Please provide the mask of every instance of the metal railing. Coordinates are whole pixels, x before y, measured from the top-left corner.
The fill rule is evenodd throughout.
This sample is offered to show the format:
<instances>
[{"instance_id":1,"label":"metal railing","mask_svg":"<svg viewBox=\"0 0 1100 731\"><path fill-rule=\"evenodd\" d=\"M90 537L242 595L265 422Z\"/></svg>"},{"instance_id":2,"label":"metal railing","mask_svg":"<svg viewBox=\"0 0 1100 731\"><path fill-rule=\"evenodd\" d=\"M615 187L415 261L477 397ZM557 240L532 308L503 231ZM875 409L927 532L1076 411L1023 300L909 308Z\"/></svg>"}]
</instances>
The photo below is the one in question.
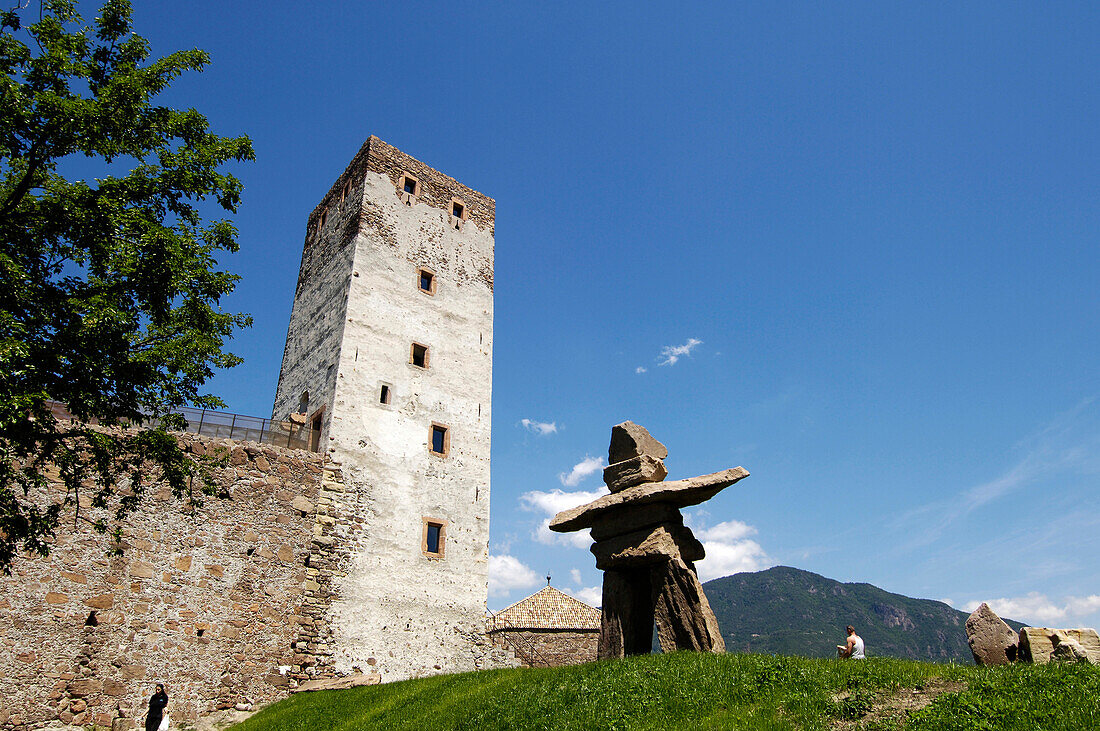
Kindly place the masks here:
<instances>
[{"instance_id":1,"label":"metal railing","mask_svg":"<svg viewBox=\"0 0 1100 731\"><path fill-rule=\"evenodd\" d=\"M487 617L487 632L492 636L500 637L502 644L511 649L521 661L530 667L552 667L551 663L540 653L535 645L520 633L520 629L491 611L487 610L489 617Z\"/></svg>"},{"instance_id":2,"label":"metal railing","mask_svg":"<svg viewBox=\"0 0 1100 731\"><path fill-rule=\"evenodd\" d=\"M187 422L186 432L216 438L223 438L239 441L249 441L296 449L306 449L317 451L318 446L313 427L304 417L276 420L205 409L182 407L177 410ZM52 400L49 404L54 417L60 420L71 420L72 416L64 404ZM151 419L145 425L156 426L158 421Z\"/></svg>"}]
</instances>

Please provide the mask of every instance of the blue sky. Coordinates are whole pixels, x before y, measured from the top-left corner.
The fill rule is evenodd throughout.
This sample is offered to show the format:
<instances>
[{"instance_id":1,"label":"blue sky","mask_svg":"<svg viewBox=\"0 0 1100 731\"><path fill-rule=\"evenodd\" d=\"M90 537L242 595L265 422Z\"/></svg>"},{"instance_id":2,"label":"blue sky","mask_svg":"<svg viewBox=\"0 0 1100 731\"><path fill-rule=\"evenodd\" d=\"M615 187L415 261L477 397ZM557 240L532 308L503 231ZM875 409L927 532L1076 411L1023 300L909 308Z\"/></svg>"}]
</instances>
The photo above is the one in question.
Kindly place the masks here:
<instances>
[{"instance_id":1,"label":"blue sky","mask_svg":"<svg viewBox=\"0 0 1100 731\"><path fill-rule=\"evenodd\" d=\"M597 491L611 425L632 418L667 444L671 479L743 464L753 475L688 515L710 553L699 569L704 578L780 563L967 608L982 599L1016 620L1059 626L1100 625L1100 276L1100 78L1100 7L1089 3L728 3L647 5L634 3L224 3L139 2L135 21L158 53L197 46L213 53L213 66L176 82L167 100L200 108L221 134L248 133L258 160L235 170L246 186L238 224L242 251L229 265L244 277L228 306L253 313L256 325L234 342L246 362L213 383L235 412L265 416L271 410L307 215L370 133L497 199L492 526L493 609L525 596L551 572L555 585L591 599L601 579L587 550L539 529L551 511Z\"/></svg>"}]
</instances>

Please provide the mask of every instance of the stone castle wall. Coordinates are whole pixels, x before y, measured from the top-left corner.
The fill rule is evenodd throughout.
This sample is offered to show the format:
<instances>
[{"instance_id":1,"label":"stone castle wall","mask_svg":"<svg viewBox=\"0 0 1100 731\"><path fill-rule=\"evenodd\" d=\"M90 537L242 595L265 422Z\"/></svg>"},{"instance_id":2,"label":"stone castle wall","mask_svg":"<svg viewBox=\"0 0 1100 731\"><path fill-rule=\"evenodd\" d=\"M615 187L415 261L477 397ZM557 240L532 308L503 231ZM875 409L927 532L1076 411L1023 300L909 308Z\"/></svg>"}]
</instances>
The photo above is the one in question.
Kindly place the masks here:
<instances>
[{"instance_id":1,"label":"stone castle wall","mask_svg":"<svg viewBox=\"0 0 1100 731\"><path fill-rule=\"evenodd\" d=\"M48 558L18 558L11 574L0 580L0 727L32 728L54 719L75 725L130 726L118 717L142 721L155 682L165 682L170 699L169 710L176 723L239 704L260 705L280 699L302 680L330 672L327 617L333 564L328 560L324 534L338 520L327 515L328 496L341 491L339 473L323 465L321 454L181 434L184 447L193 454L221 448L229 452L228 466L215 472L216 480L230 491L231 499L206 498L203 506L190 511L165 488L150 493L143 508L126 522L121 555L112 555L110 539L85 528L63 523Z\"/></svg>"}]
</instances>

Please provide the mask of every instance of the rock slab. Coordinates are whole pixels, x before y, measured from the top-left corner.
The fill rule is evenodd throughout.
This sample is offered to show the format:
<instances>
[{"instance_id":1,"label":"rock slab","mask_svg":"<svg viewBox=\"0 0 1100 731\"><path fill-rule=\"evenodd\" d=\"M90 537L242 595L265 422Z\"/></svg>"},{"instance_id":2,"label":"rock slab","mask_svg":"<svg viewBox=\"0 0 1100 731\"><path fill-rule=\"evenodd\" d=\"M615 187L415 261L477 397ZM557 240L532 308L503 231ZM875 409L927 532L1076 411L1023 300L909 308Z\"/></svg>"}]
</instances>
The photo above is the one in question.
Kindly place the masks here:
<instances>
[{"instance_id":1,"label":"rock slab","mask_svg":"<svg viewBox=\"0 0 1100 731\"><path fill-rule=\"evenodd\" d=\"M977 665L1004 665L1015 661L1018 653L1019 637L984 601L968 618L965 623L965 628L969 645Z\"/></svg>"}]
</instances>

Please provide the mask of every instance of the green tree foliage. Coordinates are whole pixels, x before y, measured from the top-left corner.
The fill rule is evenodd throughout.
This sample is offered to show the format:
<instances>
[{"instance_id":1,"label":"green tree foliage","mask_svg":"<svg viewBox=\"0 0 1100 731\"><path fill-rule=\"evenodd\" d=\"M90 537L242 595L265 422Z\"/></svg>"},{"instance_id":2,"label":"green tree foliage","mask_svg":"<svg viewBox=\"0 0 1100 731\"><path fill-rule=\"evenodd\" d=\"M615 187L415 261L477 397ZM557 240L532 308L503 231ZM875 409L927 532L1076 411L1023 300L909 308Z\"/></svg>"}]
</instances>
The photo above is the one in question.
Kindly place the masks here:
<instances>
[{"instance_id":1,"label":"green tree foliage","mask_svg":"<svg viewBox=\"0 0 1100 731\"><path fill-rule=\"evenodd\" d=\"M237 277L219 269L218 254L237 251L236 230L227 220L204 220L204 210L237 211L242 186L236 178L219 170L228 162L254 159L250 139L216 137L201 113L155 105L154 100L183 71L201 71L210 60L205 51L189 50L151 60L148 41L133 32L128 0L108 0L90 27L68 0L43 0L36 23L25 25L22 9L0 13L0 569L8 570L19 547L45 556L54 530L62 519L84 520L119 535L119 521L139 506L147 484L168 483L177 496L197 500L212 489L166 429L181 426L179 406L223 407L222 401L202 390L215 369L235 366L241 359L221 349L236 328L249 326L248 316L223 312L218 302L234 288ZM65 170L90 159L102 176L91 181L66 178ZM50 400L65 403L74 419L59 421L51 416Z\"/></svg>"}]
</instances>

